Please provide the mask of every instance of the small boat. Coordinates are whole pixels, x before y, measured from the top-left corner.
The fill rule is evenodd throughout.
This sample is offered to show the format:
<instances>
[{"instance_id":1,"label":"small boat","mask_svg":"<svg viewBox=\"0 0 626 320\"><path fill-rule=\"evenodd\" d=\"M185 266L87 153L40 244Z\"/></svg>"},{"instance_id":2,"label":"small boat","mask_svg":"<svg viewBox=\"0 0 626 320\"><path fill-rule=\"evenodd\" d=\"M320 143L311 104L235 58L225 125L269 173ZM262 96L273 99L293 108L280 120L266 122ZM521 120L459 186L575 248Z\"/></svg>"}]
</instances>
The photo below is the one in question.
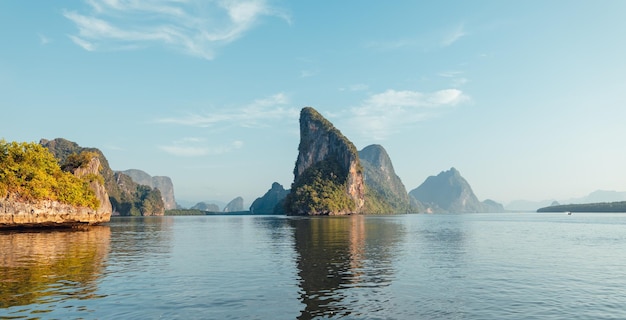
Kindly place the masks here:
<instances>
[{"instance_id":1,"label":"small boat","mask_svg":"<svg viewBox=\"0 0 626 320\"><path fill-rule=\"evenodd\" d=\"M570 211L565 212L568 214L566 215L572 215L572 212Z\"/></svg>"}]
</instances>

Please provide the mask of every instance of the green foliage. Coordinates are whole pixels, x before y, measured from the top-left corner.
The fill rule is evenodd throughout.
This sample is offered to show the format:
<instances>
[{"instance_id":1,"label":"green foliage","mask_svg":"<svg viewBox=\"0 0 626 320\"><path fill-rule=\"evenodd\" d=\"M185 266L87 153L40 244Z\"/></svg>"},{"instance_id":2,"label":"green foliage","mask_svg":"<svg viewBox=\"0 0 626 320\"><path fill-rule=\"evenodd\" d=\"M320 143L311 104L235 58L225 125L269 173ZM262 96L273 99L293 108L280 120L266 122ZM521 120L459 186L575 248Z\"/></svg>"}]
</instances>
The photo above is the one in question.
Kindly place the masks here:
<instances>
[{"instance_id":1,"label":"green foliage","mask_svg":"<svg viewBox=\"0 0 626 320\"><path fill-rule=\"evenodd\" d=\"M93 191L89 187L89 182L75 177L72 173L63 171L54 157L47 149L36 143L16 142L6 142L3 138L0 142L0 196L14 196L23 200L53 200L72 205L89 207L95 209L99 207L99 203Z\"/></svg>"},{"instance_id":2,"label":"green foliage","mask_svg":"<svg viewBox=\"0 0 626 320\"><path fill-rule=\"evenodd\" d=\"M71 167L80 167L83 162L79 156L76 160L71 154L80 154L86 152L91 152L97 155L101 164L101 169L100 171L102 178L95 178L104 180L104 185L107 192L114 211L123 216L138 215L145 213L151 215L163 214L164 210L164 205L160 195L156 189L148 191L139 188L139 184L133 182L131 178L124 174L114 172L111 168L105 156L99 149L93 148L83 148L74 142L61 138L57 138L53 140L48 140L42 139L40 143L49 149L61 163L72 163ZM159 200L155 200L158 196Z\"/></svg>"},{"instance_id":3,"label":"green foliage","mask_svg":"<svg viewBox=\"0 0 626 320\"><path fill-rule=\"evenodd\" d=\"M336 159L328 158L317 163L305 171L292 186L292 190L285 200L285 209L288 214L302 214L327 215L333 212L339 212L344 211L353 212L356 207L355 203L349 196L346 191L346 182L347 173L341 167Z\"/></svg>"},{"instance_id":4,"label":"green foliage","mask_svg":"<svg viewBox=\"0 0 626 320\"><path fill-rule=\"evenodd\" d=\"M83 151L79 153L73 153L67 156L67 158L62 162L61 169L64 171L72 172L78 168L85 168L90 162L94 157L98 157L98 154L92 151Z\"/></svg>"}]
</instances>

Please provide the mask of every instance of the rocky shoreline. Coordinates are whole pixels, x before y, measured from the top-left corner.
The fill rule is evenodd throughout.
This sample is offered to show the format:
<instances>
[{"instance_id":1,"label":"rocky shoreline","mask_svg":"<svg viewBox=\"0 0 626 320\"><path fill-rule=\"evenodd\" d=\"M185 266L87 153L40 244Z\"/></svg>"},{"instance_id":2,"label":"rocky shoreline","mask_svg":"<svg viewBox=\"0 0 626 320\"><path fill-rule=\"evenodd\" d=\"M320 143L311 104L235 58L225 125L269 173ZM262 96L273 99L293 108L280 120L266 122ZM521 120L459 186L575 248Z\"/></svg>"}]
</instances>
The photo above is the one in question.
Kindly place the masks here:
<instances>
[{"instance_id":1,"label":"rocky shoreline","mask_svg":"<svg viewBox=\"0 0 626 320\"><path fill-rule=\"evenodd\" d=\"M4 199L0 201L0 229L7 228L24 228L47 227L70 227L84 225L95 225L109 221L111 216L111 212L96 210L86 207L78 207L61 203L57 201L45 200L28 202L8 199Z\"/></svg>"}]
</instances>

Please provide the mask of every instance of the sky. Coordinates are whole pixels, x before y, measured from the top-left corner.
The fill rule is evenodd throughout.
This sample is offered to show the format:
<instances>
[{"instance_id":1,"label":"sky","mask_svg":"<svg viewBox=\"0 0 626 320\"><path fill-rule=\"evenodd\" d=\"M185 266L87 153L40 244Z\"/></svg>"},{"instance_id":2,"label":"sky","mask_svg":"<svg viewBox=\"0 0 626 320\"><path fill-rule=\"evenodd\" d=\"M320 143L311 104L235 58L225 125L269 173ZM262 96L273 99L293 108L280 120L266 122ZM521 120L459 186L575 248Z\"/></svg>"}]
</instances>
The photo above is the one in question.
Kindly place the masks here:
<instances>
[{"instance_id":1,"label":"sky","mask_svg":"<svg viewBox=\"0 0 626 320\"><path fill-rule=\"evenodd\" d=\"M570 0L540 1L385 1L141 0L40 1L35 5L27 1L7 0L0 2L0 137L10 141L36 141L60 137L102 150L114 170L140 169L154 176L169 176L173 180L176 198L182 202L217 200L225 202L242 195L246 206L267 191L275 181L290 188L299 140L298 113L305 106L315 107L360 149L374 143L384 146L408 192L421 184L427 177L454 167L467 179L479 200L490 199L506 204L513 200L563 199L587 195L596 189L626 191L626 28L626 1L612 0L598 2Z\"/></svg>"}]
</instances>

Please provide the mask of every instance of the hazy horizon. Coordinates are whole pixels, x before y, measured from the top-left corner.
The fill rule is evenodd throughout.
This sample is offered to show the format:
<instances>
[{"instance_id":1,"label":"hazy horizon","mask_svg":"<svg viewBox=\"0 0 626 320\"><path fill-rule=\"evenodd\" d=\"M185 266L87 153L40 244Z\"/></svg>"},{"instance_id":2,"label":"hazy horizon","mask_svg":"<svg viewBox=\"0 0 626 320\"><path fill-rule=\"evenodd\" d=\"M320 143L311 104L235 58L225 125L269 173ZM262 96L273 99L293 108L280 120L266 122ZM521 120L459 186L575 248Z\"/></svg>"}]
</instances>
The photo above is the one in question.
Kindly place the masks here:
<instances>
[{"instance_id":1,"label":"hazy horizon","mask_svg":"<svg viewBox=\"0 0 626 320\"><path fill-rule=\"evenodd\" d=\"M250 0L216 1L119 1L101 0L39 3L35 6L21 0L0 1L0 36L4 41L0 56L0 102L3 122L0 137L10 141L34 141L62 137L84 146L101 148L114 170L140 169L154 176L170 176L178 199L197 202L212 199L227 202L240 195L248 206L277 182L289 189L299 141L298 118L301 107L312 106L330 120L359 150L371 144L383 144L408 191L417 187L429 176L456 167L481 201L489 198L504 204L520 199L535 201L582 197L596 190L626 191L626 153L619 148L626 133L626 65L622 64L626 45L621 39L626 32L626 1L607 1L599 4L586 1L468 2L464 1L383 3L374 1L302 2Z\"/></svg>"}]
</instances>

